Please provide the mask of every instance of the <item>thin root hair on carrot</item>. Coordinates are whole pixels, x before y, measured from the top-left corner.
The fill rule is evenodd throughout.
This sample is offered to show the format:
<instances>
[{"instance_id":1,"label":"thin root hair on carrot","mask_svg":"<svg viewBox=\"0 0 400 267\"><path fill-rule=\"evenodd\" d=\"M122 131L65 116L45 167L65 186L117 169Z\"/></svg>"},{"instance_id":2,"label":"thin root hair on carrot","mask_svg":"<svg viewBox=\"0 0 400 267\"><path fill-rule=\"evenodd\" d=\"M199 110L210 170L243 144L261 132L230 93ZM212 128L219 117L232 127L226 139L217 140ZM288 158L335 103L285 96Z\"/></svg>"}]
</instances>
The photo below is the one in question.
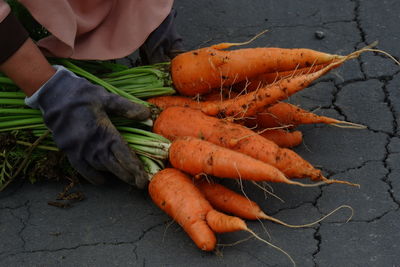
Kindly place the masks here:
<instances>
[{"instance_id":1,"label":"thin root hair on carrot","mask_svg":"<svg viewBox=\"0 0 400 267\"><path fill-rule=\"evenodd\" d=\"M239 43L222 43L210 46L213 48L219 50L225 49L229 48L233 46L241 46L249 44L264 34L270 30L267 30L267 29L257 34L253 37L247 41Z\"/></svg>"},{"instance_id":2,"label":"thin root hair on carrot","mask_svg":"<svg viewBox=\"0 0 400 267\"><path fill-rule=\"evenodd\" d=\"M296 266L296 264L294 260L290 255L290 254L281 248L264 239L259 236L253 231L250 229L245 230L254 236L254 238L255 238L264 243L268 245L277 250L286 255L293 265L294 266Z\"/></svg>"},{"instance_id":3,"label":"thin root hair on carrot","mask_svg":"<svg viewBox=\"0 0 400 267\"><path fill-rule=\"evenodd\" d=\"M351 206L347 205L341 205L322 217L315 221L310 223L299 225L295 225L289 224L278 219L268 215L264 213L262 218L260 219L265 219L282 225L291 228L300 228L311 227L331 216L338 211L345 208L350 209L351 213L349 217L346 219L345 223L349 222L352 218L354 214L354 210Z\"/></svg>"},{"instance_id":4,"label":"thin root hair on carrot","mask_svg":"<svg viewBox=\"0 0 400 267\"><path fill-rule=\"evenodd\" d=\"M350 122L344 121L339 121L338 123L334 123L330 124L330 125L341 128L354 129L367 129L368 127L364 125Z\"/></svg>"},{"instance_id":5,"label":"thin root hair on carrot","mask_svg":"<svg viewBox=\"0 0 400 267\"><path fill-rule=\"evenodd\" d=\"M285 203L285 201L274 193L269 190L255 181L252 181L252 182L255 186L259 188L264 192L265 196L268 195L269 195L277 199L283 203Z\"/></svg>"},{"instance_id":6,"label":"thin root hair on carrot","mask_svg":"<svg viewBox=\"0 0 400 267\"><path fill-rule=\"evenodd\" d=\"M249 197L247 195L244 190L243 185L241 178L238 181L240 188L241 191L244 197L251 203L251 201ZM264 231L267 235L269 239L271 239L271 235L270 234L266 228L263 223L260 219L258 219L260 223L261 224ZM235 166L237 171L238 171L237 169L236 164ZM238 172L239 176L240 178L240 176L239 172Z\"/></svg>"}]
</instances>

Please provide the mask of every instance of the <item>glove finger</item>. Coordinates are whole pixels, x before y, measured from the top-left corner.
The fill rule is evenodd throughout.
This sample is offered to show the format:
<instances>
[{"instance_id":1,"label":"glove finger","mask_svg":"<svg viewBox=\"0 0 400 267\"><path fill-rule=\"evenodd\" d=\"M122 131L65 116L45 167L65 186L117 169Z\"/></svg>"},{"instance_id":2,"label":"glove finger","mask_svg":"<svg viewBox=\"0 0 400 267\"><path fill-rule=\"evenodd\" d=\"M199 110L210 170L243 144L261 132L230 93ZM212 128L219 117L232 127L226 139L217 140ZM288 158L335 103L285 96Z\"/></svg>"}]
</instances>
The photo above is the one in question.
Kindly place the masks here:
<instances>
[{"instance_id":1,"label":"glove finger","mask_svg":"<svg viewBox=\"0 0 400 267\"><path fill-rule=\"evenodd\" d=\"M72 166L73 167L87 180L91 183L95 185L101 185L105 183L107 179L107 173L96 170L93 168L83 160L71 160L72 159L69 160Z\"/></svg>"},{"instance_id":2,"label":"glove finger","mask_svg":"<svg viewBox=\"0 0 400 267\"><path fill-rule=\"evenodd\" d=\"M128 146L122 142L116 142L110 147L111 151L115 158L115 165L112 167L115 169L121 169L124 171L119 171L121 176L120 177L116 171L115 174L121 178L126 177L132 182L128 182L134 185L139 188L142 189L147 185L149 177L145 171L142 163L139 159L134 153L134 152L130 150Z\"/></svg>"},{"instance_id":3,"label":"glove finger","mask_svg":"<svg viewBox=\"0 0 400 267\"><path fill-rule=\"evenodd\" d=\"M125 117L129 119L138 120L145 120L149 118L151 114L150 109L145 106L141 104L135 103L127 99L117 95L109 94L105 101L105 108L106 112L110 112L116 115Z\"/></svg>"}]
</instances>

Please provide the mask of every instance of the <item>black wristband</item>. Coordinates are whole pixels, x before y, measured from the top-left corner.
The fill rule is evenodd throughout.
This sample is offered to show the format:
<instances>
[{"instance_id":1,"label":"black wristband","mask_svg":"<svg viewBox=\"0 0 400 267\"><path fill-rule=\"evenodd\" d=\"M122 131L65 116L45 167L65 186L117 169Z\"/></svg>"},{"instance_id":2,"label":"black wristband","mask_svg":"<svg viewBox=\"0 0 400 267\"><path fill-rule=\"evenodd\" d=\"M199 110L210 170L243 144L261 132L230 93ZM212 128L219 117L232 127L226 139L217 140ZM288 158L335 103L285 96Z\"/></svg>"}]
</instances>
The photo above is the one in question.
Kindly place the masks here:
<instances>
[{"instance_id":1,"label":"black wristband","mask_svg":"<svg viewBox=\"0 0 400 267\"><path fill-rule=\"evenodd\" d=\"M16 52L23 44L29 37L28 33L22 25L11 12L0 24L0 65L4 62Z\"/></svg>"}]
</instances>

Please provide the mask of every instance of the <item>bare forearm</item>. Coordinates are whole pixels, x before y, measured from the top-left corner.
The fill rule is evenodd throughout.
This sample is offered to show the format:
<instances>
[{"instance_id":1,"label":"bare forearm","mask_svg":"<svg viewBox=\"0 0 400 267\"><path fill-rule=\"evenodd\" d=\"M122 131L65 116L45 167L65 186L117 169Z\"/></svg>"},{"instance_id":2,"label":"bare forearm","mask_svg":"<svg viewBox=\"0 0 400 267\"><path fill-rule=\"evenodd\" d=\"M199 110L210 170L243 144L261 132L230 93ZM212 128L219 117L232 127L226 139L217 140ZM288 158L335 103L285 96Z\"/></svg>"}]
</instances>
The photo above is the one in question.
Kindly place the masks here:
<instances>
[{"instance_id":1,"label":"bare forearm","mask_svg":"<svg viewBox=\"0 0 400 267\"><path fill-rule=\"evenodd\" d=\"M4 72L11 79L22 89L27 96L31 96L42 85L55 73L54 69L48 62L36 45L31 39L27 39L24 43L13 55L0 65L0 71Z\"/></svg>"}]
</instances>

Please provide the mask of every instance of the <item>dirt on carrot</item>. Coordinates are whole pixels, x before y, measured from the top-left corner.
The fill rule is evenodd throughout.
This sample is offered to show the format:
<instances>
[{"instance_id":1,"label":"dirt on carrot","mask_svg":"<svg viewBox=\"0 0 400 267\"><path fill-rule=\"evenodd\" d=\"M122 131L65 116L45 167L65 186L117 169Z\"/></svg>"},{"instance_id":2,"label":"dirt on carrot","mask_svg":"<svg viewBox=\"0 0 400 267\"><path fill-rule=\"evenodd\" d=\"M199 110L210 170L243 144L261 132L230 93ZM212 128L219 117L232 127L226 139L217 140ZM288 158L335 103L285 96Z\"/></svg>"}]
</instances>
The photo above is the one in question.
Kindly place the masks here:
<instances>
[{"instance_id":1,"label":"dirt on carrot","mask_svg":"<svg viewBox=\"0 0 400 267\"><path fill-rule=\"evenodd\" d=\"M216 242L216 238L214 233L210 228L205 220L207 213L213 209L212 207L193 183L186 175L175 169L167 168L154 175L150 182L148 189L153 202L175 220L181 226L200 249L207 251L215 250Z\"/></svg>"},{"instance_id":2,"label":"dirt on carrot","mask_svg":"<svg viewBox=\"0 0 400 267\"><path fill-rule=\"evenodd\" d=\"M195 50L180 54L171 61L171 73L174 86L180 94L190 96L207 93L216 88L218 89L224 86L229 86L264 73L287 71L320 64L329 63L336 59L341 59L343 56L329 54L309 49L288 49L271 47L269 48L249 48L225 51L233 44L223 43Z\"/></svg>"}]
</instances>

